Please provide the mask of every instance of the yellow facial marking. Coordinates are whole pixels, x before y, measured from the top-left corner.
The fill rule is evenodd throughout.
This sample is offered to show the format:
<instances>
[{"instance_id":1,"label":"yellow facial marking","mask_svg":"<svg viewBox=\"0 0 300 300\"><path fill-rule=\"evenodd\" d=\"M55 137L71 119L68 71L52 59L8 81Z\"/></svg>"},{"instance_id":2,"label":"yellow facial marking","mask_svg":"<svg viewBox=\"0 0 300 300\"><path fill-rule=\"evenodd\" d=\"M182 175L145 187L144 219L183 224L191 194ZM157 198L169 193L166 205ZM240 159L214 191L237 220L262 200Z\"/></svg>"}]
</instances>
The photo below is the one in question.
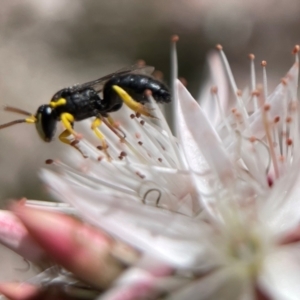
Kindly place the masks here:
<instances>
[{"instance_id":1,"label":"yellow facial marking","mask_svg":"<svg viewBox=\"0 0 300 300\"><path fill-rule=\"evenodd\" d=\"M56 101L52 101L51 100L50 105L52 108L56 108L56 107L65 105L67 102L68 101L64 98L61 98Z\"/></svg>"}]
</instances>

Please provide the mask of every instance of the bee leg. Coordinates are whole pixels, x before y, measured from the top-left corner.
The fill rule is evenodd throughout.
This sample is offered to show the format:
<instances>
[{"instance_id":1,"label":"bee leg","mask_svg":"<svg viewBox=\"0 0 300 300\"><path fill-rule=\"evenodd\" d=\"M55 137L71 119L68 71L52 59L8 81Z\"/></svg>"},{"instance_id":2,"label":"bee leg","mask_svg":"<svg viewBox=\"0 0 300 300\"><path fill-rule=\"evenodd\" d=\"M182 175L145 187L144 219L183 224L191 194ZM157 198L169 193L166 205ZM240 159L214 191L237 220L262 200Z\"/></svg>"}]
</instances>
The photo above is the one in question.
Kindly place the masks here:
<instances>
[{"instance_id":1,"label":"bee leg","mask_svg":"<svg viewBox=\"0 0 300 300\"><path fill-rule=\"evenodd\" d=\"M106 117L107 121L106 122L105 118L102 119L105 124L119 137L122 142L126 137L126 135L125 133L120 127L118 123L114 121L114 120L108 113ZM122 136L117 132L119 131L123 136Z\"/></svg>"},{"instance_id":2,"label":"bee leg","mask_svg":"<svg viewBox=\"0 0 300 300\"><path fill-rule=\"evenodd\" d=\"M73 147L81 153L84 158L85 158L89 157L85 155L82 151L77 145L78 144L78 140L76 140L72 141L67 138L73 133L70 133L68 129L64 130L59 136L59 139L60 141Z\"/></svg>"},{"instance_id":3,"label":"bee leg","mask_svg":"<svg viewBox=\"0 0 300 300\"><path fill-rule=\"evenodd\" d=\"M154 117L154 116L150 114L149 109L148 109L142 104L134 100L125 90L120 87L116 85L113 85L113 88L115 91L127 106L131 109L137 113L139 113L142 115L150 117Z\"/></svg>"},{"instance_id":4,"label":"bee leg","mask_svg":"<svg viewBox=\"0 0 300 300\"><path fill-rule=\"evenodd\" d=\"M97 117L92 123L91 128L97 137L101 140L102 144L102 149L107 157L108 160L111 160L111 158L107 150L108 146L106 142L105 137L101 131L100 131L98 127L102 124L102 120L101 119Z\"/></svg>"},{"instance_id":5,"label":"bee leg","mask_svg":"<svg viewBox=\"0 0 300 300\"><path fill-rule=\"evenodd\" d=\"M77 139L81 139L82 137L81 135L76 132L73 128L73 122L75 121L74 116L69 113L62 113L60 116L60 118L64 126L69 132L71 134Z\"/></svg>"}]
</instances>

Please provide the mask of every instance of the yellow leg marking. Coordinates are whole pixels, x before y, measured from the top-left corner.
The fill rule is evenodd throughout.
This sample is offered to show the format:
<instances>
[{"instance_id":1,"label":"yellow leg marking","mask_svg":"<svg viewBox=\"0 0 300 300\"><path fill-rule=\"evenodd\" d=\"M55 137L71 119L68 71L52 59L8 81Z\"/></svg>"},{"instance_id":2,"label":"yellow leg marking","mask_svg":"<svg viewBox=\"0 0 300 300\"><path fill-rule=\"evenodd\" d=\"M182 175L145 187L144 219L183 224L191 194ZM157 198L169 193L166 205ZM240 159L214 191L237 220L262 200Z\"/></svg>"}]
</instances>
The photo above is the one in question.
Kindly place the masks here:
<instances>
[{"instance_id":1,"label":"yellow leg marking","mask_svg":"<svg viewBox=\"0 0 300 300\"><path fill-rule=\"evenodd\" d=\"M98 118L96 118L92 123L91 128L99 139L103 142L104 140L105 142L105 138L104 136L100 130L97 128L102 124L102 120Z\"/></svg>"},{"instance_id":2,"label":"yellow leg marking","mask_svg":"<svg viewBox=\"0 0 300 300\"><path fill-rule=\"evenodd\" d=\"M74 122L74 116L68 113L62 113L60 116L62 122L64 126L70 133L74 135L75 138L80 138L81 136L72 128L72 124L70 124Z\"/></svg>"},{"instance_id":3,"label":"yellow leg marking","mask_svg":"<svg viewBox=\"0 0 300 300\"><path fill-rule=\"evenodd\" d=\"M129 108L136 112L146 116L153 117L149 112L149 111L145 106L138 102L133 99L125 90L120 87L116 85L114 85L113 88L123 101Z\"/></svg>"},{"instance_id":4,"label":"yellow leg marking","mask_svg":"<svg viewBox=\"0 0 300 300\"><path fill-rule=\"evenodd\" d=\"M67 129L63 131L59 136L59 140L63 143L64 143L73 147L81 153L84 158L87 158L87 156L83 153L79 147L77 147L78 140L71 141L67 138L73 133L70 133Z\"/></svg>"},{"instance_id":5,"label":"yellow leg marking","mask_svg":"<svg viewBox=\"0 0 300 300\"><path fill-rule=\"evenodd\" d=\"M66 144L71 145L71 141L68 138L71 134L67 129L63 131L59 136L59 140L64 143Z\"/></svg>"},{"instance_id":6,"label":"yellow leg marking","mask_svg":"<svg viewBox=\"0 0 300 300\"><path fill-rule=\"evenodd\" d=\"M101 131L100 131L98 127L102 124L102 120L100 118L96 118L92 123L91 128L98 138L101 140L102 144L102 149L107 157L108 160L111 160L111 158L107 150L108 146L106 142L105 137Z\"/></svg>"},{"instance_id":7,"label":"yellow leg marking","mask_svg":"<svg viewBox=\"0 0 300 300\"><path fill-rule=\"evenodd\" d=\"M67 102L68 101L64 98L61 98L56 101L51 101L50 104L51 107L54 108L56 107L65 105Z\"/></svg>"},{"instance_id":8,"label":"yellow leg marking","mask_svg":"<svg viewBox=\"0 0 300 300\"><path fill-rule=\"evenodd\" d=\"M38 122L37 121L36 117L32 116L30 116L30 117L25 119L25 122L30 124L34 123Z\"/></svg>"}]
</instances>

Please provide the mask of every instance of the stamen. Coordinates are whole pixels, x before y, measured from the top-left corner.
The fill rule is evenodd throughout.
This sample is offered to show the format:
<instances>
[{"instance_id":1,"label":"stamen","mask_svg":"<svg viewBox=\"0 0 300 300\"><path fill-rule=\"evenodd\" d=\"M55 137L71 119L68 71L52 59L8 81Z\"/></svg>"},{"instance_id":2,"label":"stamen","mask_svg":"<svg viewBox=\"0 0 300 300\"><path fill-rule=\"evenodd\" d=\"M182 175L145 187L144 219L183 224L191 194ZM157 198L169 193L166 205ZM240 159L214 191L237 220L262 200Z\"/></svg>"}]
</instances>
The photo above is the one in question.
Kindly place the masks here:
<instances>
[{"instance_id":1,"label":"stamen","mask_svg":"<svg viewBox=\"0 0 300 300\"><path fill-rule=\"evenodd\" d=\"M282 156L283 152L282 151L282 139L281 137L279 128L280 116L275 116L273 122L274 126L273 127L273 136L274 142L276 146L275 149L277 149L277 154Z\"/></svg>"},{"instance_id":2,"label":"stamen","mask_svg":"<svg viewBox=\"0 0 300 300\"><path fill-rule=\"evenodd\" d=\"M254 112L258 110L258 97L255 92L256 90L256 81L255 66L254 62L255 58L254 54L249 54L250 63L250 67L251 87L251 94L254 106Z\"/></svg>"},{"instance_id":3,"label":"stamen","mask_svg":"<svg viewBox=\"0 0 300 300\"><path fill-rule=\"evenodd\" d=\"M229 134L232 134L233 132L231 127L228 122L228 119L226 118L224 113L221 107L220 100L218 94L218 90L216 86L215 86L211 88L211 93L215 101L216 101L220 116L224 123L227 130Z\"/></svg>"},{"instance_id":4,"label":"stamen","mask_svg":"<svg viewBox=\"0 0 300 300\"><path fill-rule=\"evenodd\" d=\"M225 67L225 70L229 79L229 80L232 90L236 97L237 102L241 110L243 121L248 132L250 131L250 128L248 122L248 113L243 101L242 100L241 96L239 96L239 92L230 67L226 56L223 50L223 47L219 44L216 47L218 51L219 50L221 57L221 58Z\"/></svg>"},{"instance_id":5,"label":"stamen","mask_svg":"<svg viewBox=\"0 0 300 300\"><path fill-rule=\"evenodd\" d=\"M271 134L270 125L269 121L268 120L268 114L267 114L270 109L270 104L266 103L266 104L261 103L262 110L262 119L265 130L267 140L272 161L275 175L276 179L279 178L279 173L278 164L276 156L274 149L274 146ZM263 100L261 97L261 102L263 102Z\"/></svg>"},{"instance_id":6,"label":"stamen","mask_svg":"<svg viewBox=\"0 0 300 300\"><path fill-rule=\"evenodd\" d=\"M267 63L267 62L263 60L261 63L261 65L263 68L263 85L264 97L267 102L268 92L267 77L266 69Z\"/></svg>"},{"instance_id":7,"label":"stamen","mask_svg":"<svg viewBox=\"0 0 300 300\"><path fill-rule=\"evenodd\" d=\"M295 45L293 49L292 54L296 55L295 56L295 61L298 65L299 61L299 55L300 47L299 45Z\"/></svg>"},{"instance_id":8,"label":"stamen","mask_svg":"<svg viewBox=\"0 0 300 300\"><path fill-rule=\"evenodd\" d=\"M178 62L176 45L179 40L179 36L174 34L171 38L171 91L172 99L174 100L172 108L173 108L172 113L172 121L175 134L176 136L177 131L176 114L177 116L178 101L176 85L176 80L178 77Z\"/></svg>"}]
</instances>

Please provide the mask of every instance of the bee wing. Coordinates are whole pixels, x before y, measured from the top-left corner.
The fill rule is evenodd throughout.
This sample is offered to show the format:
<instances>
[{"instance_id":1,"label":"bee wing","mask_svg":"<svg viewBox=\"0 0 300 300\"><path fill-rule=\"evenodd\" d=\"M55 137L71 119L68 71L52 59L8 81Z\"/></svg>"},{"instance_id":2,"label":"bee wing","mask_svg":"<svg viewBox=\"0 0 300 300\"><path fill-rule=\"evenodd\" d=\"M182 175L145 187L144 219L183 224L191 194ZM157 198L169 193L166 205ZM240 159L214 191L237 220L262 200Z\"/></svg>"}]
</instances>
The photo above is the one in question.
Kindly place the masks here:
<instances>
[{"instance_id":1,"label":"bee wing","mask_svg":"<svg viewBox=\"0 0 300 300\"><path fill-rule=\"evenodd\" d=\"M153 72L155 68L151 66L150 66L131 65L133 66L123 68L113 73L107 75L98 79L80 85L75 89L78 91L89 87L94 89L97 93L101 92L106 82L112 78L116 76L123 75L131 73L132 74L138 74L151 75Z\"/></svg>"}]
</instances>

